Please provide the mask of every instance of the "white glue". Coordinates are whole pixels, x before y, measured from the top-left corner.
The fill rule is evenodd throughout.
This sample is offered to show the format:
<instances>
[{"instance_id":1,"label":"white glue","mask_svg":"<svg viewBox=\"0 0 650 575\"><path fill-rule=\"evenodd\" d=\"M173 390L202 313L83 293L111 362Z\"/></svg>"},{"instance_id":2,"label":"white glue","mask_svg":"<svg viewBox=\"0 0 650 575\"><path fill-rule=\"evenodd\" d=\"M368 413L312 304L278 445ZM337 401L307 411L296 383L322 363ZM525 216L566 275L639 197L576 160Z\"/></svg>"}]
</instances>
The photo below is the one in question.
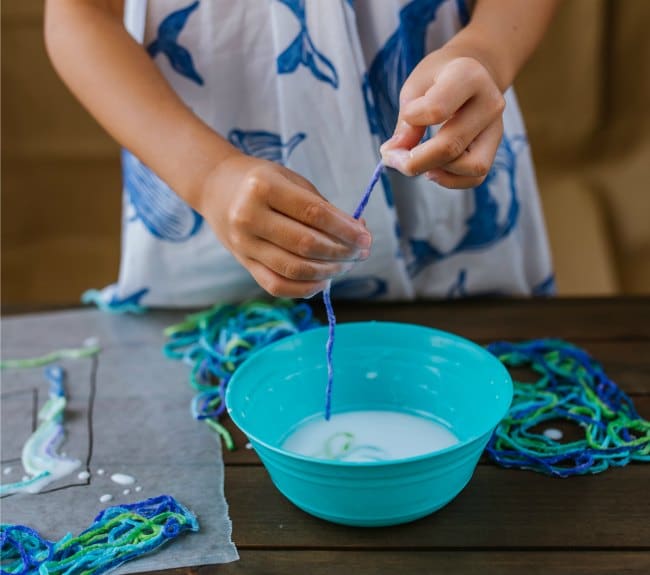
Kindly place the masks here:
<instances>
[{"instance_id":1,"label":"white glue","mask_svg":"<svg viewBox=\"0 0 650 575\"><path fill-rule=\"evenodd\" d=\"M356 411L334 415L328 421L320 417L313 419L298 427L284 442L282 446L285 450L311 457L344 461L379 461L406 458L438 451L456 444L460 441L448 428L430 419L405 413L388 411Z\"/></svg>"},{"instance_id":2,"label":"white glue","mask_svg":"<svg viewBox=\"0 0 650 575\"><path fill-rule=\"evenodd\" d=\"M135 478L129 475L121 473L115 473L111 475L110 479L114 482L120 485L131 485L135 483Z\"/></svg>"}]
</instances>

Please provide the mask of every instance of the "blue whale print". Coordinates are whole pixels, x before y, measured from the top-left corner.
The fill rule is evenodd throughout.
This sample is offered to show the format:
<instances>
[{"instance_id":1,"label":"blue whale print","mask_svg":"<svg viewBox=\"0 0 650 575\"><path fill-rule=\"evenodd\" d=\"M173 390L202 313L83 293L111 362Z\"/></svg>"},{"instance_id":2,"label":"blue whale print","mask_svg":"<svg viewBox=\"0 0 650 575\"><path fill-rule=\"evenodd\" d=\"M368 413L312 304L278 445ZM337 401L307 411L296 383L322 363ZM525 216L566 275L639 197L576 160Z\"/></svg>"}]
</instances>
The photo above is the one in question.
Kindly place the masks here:
<instances>
[{"instance_id":1,"label":"blue whale print","mask_svg":"<svg viewBox=\"0 0 650 575\"><path fill-rule=\"evenodd\" d=\"M151 234L160 239L175 242L181 242L195 235L199 230L203 221L202 216L192 209L182 200L155 174L128 151L122 150L122 165L124 185L130 201L135 211L136 219L141 220Z\"/></svg>"},{"instance_id":2,"label":"blue whale print","mask_svg":"<svg viewBox=\"0 0 650 575\"><path fill-rule=\"evenodd\" d=\"M447 292L447 298L451 299L455 299L471 297L505 297L505 294L497 290L476 292L470 294L468 291L466 286L468 273L466 269L462 267L459 271L457 278Z\"/></svg>"},{"instance_id":3,"label":"blue whale print","mask_svg":"<svg viewBox=\"0 0 650 575\"><path fill-rule=\"evenodd\" d=\"M284 165L295 148L299 144L306 138L306 134L300 132L291 137L288 142L283 143L280 135L265 131L246 131L238 129L234 129L229 132L228 137L229 142L247 154L259 158L279 163Z\"/></svg>"},{"instance_id":4,"label":"blue whale print","mask_svg":"<svg viewBox=\"0 0 650 575\"><path fill-rule=\"evenodd\" d=\"M553 273L548 276L538 284L533 287L532 294L540 297L551 296L556 293L556 286L555 277Z\"/></svg>"},{"instance_id":5,"label":"blue whale print","mask_svg":"<svg viewBox=\"0 0 650 575\"><path fill-rule=\"evenodd\" d=\"M447 293L447 297L451 299L458 298L462 298L467 296L466 282L467 276L467 270L463 268L459 272L457 278L454 282L449 289Z\"/></svg>"},{"instance_id":6,"label":"blue whale print","mask_svg":"<svg viewBox=\"0 0 650 575\"><path fill-rule=\"evenodd\" d=\"M475 207L474 213L466 220L467 228L465 234L454 248L447 252L441 251L424 239L410 238L409 242L411 250L412 259L407 268L411 276L415 276L427 266L458 253L487 248L509 235L515 227L518 219L520 207L516 189L516 175L517 145L525 146L525 136L517 136L511 139L504 135L500 144L495 160L489 173L483 183L472 189ZM499 204L492 194L491 187L502 174L507 175L509 198L509 206L503 221L499 221Z\"/></svg>"},{"instance_id":7,"label":"blue whale print","mask_svg":"<svg viewBox=\"0 0 650 575\"><path fill-rule=\"evenodd\" d=\"M199 0L197 0L186 7L169 14L159 25L157 38L147 46L147 51L152 58L155 58L157 54L162 53L167 57L173 69L181 75L200 85L204 84L203 79L196 70L194 66L192 57L189 51L177 43L178 38L180 33L184 27L191 13L197 9L199 5Z\"/></svg>"},{"instance_id":8,"label":"blue whale print","mask_svg":"<svg viewBox=\"0 0 650 575\"><path fill-rule=\"evenodd\" d=\"M338 299L370 299L377 298L387 293L388 289L388 285L385 280L374 276L369 276L365 277L353 278L346 279L333 283L331 287L331 297Z\"/></svg>"},{"instance_id":9,"label":"blue whale print","mask_svg":"<svg viewBox=\"0 0 650 575\"><path fill-rule=\"evenodd\" d=\"M277 74L289 74L295 72L300 65L306 66L318 80L328 83L337 89L339 84L338 73L330 60L316 49L308 31L306 20L305 0L278 0L291 10L300 23L300 31L298 35L284 51L277 57Z\"/></svg>"},{"instance_id":10,"label":"blue whale print","mask_svg":"<svg viewBox=\"0 0 650 575\"><path fill-rule=\"evenodd\" d=\"M399 94L404 82L425 54L427 27L435 20L437 11L445 0L414 0L400 10L398 27L376 55L369 68L363 83L364 100L370 126L372 132L378 134L382 141L388 139L392 133L396 124L399 108Z\"/></svg>"}]
</instances>

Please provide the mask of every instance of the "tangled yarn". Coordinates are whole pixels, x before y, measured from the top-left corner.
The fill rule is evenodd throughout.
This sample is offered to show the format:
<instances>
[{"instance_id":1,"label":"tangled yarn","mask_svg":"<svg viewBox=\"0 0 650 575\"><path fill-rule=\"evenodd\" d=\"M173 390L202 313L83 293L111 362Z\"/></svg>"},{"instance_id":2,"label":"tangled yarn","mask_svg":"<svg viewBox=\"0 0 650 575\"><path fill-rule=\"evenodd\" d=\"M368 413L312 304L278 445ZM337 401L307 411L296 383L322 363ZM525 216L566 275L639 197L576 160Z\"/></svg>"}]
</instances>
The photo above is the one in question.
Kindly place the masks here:
<instances>
[{"instance_id":1,"label":"tangled yarn","mask_svg":"<svg viewBox=\"0 0 650 575\"><path fill-rule=\"evenodd\" d=\"M236 368L252 353L273 342L288 336L317 326L318 322L313 318L311 309L307 304L281 300L274 303L254 301L238 305L218 305L209 310L191 315L182 323L168 327L164 332L168 340L162 351L169 358L183 361L191 365L190 384L197 393L192 402L191 408L194 419L203 421L221 436L228 449L233 449L234 445L229 433L217 420L225 412L225 389Z\"/></svg>"},{"instance_id":2,"label":"tangled yarn","mask_svg":"<svg viewBox=\"0 0 650 575\"><path fill-rule=\"evenodd\" d=\"M33 529L21 525L1 524L0 529L1 575L97 575L113 569L128 561L153 551L187 531L194 532L199 530L198 520L190 511L169 495L162 495L145 501L106 508L97 516L90 527L74 538L70 533L55 543L44 539Z\"/></svg>"},{"instance_id":3,"label":"tangled yarn","mask_svg":"<svg viewBox=\"0 0 650 575\"><path fill-rule=\"evenodd\" d=\"M539 379L531 383L515 382L513 402L507 415L498 426L487 447L487 454L500 466L526 469L561 477L601 472L612 466L622 466L632 461L650 461L650 423L639 416L630 398L606 375L601 366L584 351L564 341L553 339L541 339L516 344L498 341L487 348L508 367L528 366L539 375ZM559 419L577 424L584 431L584 438L566 444L533 430L539 424Z\"/></svg>"}]
</instances>

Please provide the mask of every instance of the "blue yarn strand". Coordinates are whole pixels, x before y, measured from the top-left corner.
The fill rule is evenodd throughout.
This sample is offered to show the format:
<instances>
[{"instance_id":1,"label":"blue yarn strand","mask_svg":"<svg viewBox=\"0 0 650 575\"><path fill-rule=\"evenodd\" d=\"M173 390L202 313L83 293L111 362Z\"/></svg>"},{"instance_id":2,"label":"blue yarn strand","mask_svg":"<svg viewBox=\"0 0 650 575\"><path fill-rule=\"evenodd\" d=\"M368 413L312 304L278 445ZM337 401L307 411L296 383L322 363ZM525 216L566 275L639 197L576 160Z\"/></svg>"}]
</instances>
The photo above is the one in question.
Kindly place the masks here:
<instances>
[{"instance_id":1,"label":"blue yarn strand","mask_svg":"<svg viewBox=\"0 0 650 575\"><path fill-rule=\"evenodd\" d=\"M326 345L327 371L328 376L326 388L325 413L325 420L331 419L331 407L333 383L333 351L335 336L336 319L331 300L331 282L327 286L323 291L323 301L325 306L328 322L328 337ZM379 180L384 169L383 162L380 160L374 170L370 180L365 190L361 200L353 214L353 219L359 219L367 206L373 190Z\"/></svg>"}]
</instances>

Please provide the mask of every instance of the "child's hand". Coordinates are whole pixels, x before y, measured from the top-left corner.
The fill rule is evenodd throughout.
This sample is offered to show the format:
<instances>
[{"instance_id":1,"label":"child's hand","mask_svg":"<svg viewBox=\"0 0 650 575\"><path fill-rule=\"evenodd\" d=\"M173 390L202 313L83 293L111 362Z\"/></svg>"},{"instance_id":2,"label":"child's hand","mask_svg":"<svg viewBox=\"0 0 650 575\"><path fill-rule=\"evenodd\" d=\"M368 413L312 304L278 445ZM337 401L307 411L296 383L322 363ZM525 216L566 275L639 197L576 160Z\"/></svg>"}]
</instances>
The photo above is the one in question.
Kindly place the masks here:
<instances>
[{"instance_id":1,"label":"child's hand","mask_svg":"<svg viewBox=\"0 0 650 575\"><path fill-rule=\"evenodd\" d=\"M289 297L308 297L323 289L329 279L350 269L355 261L367 259L372 238L363 224L327 202L307 180L283 166L237 153L221 162L208 177L203 185L200 210L222 242L265 290L274 296Z\"/></svg>"},{"instance_id":2,"label":"child's hand","mask_svg":"<svg viewBox=\"0 0 650 575\"><path fill-rule=\"evenodd\" d=\"M443 48L425 57L406 80L400 94L400 112L394 135L380 148L384 163L407 175L426 174L430 179L448 188L469 188L479 185L485 178L492 164L503 133L502 113L506 104L492 73L476 59L457 55ZM442 124L438 133L426 142L420 143L427 127Z\"/></svg>"}]
</instances>

